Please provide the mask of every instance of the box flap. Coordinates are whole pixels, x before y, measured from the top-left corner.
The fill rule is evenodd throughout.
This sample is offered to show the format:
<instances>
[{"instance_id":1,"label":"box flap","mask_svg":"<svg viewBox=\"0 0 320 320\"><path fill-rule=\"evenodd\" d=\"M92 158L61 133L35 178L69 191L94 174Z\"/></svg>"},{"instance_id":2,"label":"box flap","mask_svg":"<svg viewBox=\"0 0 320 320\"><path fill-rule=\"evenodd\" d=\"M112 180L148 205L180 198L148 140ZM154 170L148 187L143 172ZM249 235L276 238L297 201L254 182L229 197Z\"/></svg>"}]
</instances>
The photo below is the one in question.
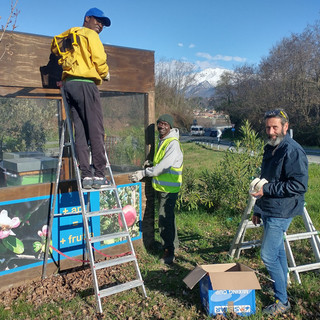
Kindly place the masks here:
<instances>
[{"instance_id":1,"label":"box flap","mask_svg":"<svg viewBox=\"0 0 320 320\"><path fill-rule=\"evenodd\" d=\"M200 267L209 273L212 272L225 272L230 270L234 271L238 271L239 269L238 263L226 263L222 264L218 264L202 265Z\"/></svg>"},{"instance_id":2,"label":"box flap","mask_svg":"<svg viewBox=\"0 0 320 320\"><path fill-rule=\"evenodd\" d=\"M261 289L259 282L254 271L250 268L242 264L238 263L224 263L226 264L221 264L199 265L186 276L183 280L187 286L191 289L207 274L209 275L213 290L240 290Z\"/></svg>"},{"instance_id":3,"label":"box flap","mask_svg":"<svg viewBox=\"0 0 320 320\"><path fill-rule=\"evenodd\" d=\"M198 266L188 274L183 280L187 286L191 289L207 274L207 270L206 272L202 267L203 266Z\"/></svg>"},{"instance_id":4,"label":"box flap","mask_svg":"<svg viewBox=\"0 0 320 320\"><path fill-rule=\"evenodd\" d=\"M229 271L221 273L213 272L209 273L211 283L214 290L235 290L256 289L261 289L259 282L254 272L250 271L242 271L232 272Z\"/></svg>"}]
</instances>

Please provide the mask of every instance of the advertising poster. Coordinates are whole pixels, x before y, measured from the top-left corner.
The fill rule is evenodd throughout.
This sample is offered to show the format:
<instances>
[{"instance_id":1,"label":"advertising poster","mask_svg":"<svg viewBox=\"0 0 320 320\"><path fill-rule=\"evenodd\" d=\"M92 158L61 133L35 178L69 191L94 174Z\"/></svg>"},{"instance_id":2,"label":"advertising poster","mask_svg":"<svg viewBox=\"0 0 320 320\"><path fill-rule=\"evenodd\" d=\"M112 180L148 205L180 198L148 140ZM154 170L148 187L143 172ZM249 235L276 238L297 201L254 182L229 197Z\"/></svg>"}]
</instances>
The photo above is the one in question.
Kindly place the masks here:
<instances>
[{"instance_id":1,"label":"advertising poster","mask_svg":"<svg viewBox=\"0 0 320 320\"><path fill-rule=\"evenodd\" d=\"M6 202L0 202L0 276L10 273L38 266L43 264L50 212L51 196L15 200ZM56 250L50 250L54 262L60 260L84 254L85 246L84 229L78 192L61 194L57 200L56 210L52 230L52 239L51 244ZM120 201L132 240L141 238L140 226L141 216L141 183L130 184L118 186L118 193ZM122 231L124 227L120 218L119 214L107 215L94 217L89 219L89 231L92 237ZM90 211L108 210L116 207L116 199L110 191L90 192ZM121 243L125 240L118 238L96 244L96 249L101 249ZM86 204L89 198L85 195ZM57 252L60 251L63 255Z\"/></svg>"}]
</instances>

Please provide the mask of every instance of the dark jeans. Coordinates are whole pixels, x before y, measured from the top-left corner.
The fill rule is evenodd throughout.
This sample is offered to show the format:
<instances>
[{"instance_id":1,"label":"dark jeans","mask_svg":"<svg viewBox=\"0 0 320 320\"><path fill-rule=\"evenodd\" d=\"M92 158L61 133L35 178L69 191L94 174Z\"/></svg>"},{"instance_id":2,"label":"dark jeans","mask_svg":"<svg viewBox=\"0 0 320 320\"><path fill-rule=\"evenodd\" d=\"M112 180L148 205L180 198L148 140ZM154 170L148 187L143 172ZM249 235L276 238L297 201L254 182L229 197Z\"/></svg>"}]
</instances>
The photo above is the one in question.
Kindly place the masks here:
<instances>
[{"instance_id":1,"label":"dark jeans","mask_svg":"<svg viewBox=\"0 0 320 320\"><path fill-rule=\"evenodd\" d=\"M91 177L92 173L89 160L89 141L91 147L92 163L95 171L93 176L104 177L104 172L106 165L106 161L104 143L104 136L103 117L100 99L100 94L97 86L93 83L72 80L74 81L66 81L64 84L64 88L67 100L71 110L71 115L73 120L75 132L75 145L80 167L82 178L87 177Z\"/></svg>"},{"instance_id":2,"label":"dark jeans","mask_svg":"<svg viewBox=\"0 0 320 320\"><path fill-rule=\"evenodd\" d=\"M142 223L142 228L143 240L145 247L152 247L154 243L155 239L155 191L152 186L152 178L150 177L146 177L144 178L145 182L145 188L146 204L143 218Z\"/></svg>"},{"instance_id":3,"label":"dark jeans","mask_svg":"<svg viewBox=\"0 0 320 320\"><path fill-rule=\"evenodd\" d=\"M164 249L168 249L171 251L178 249L179 245L175 217L174 210L178 194L179 193L174 193L156 192L158 198L159 204L159 230L162 244Z\"/></svg>"}]
</instances>

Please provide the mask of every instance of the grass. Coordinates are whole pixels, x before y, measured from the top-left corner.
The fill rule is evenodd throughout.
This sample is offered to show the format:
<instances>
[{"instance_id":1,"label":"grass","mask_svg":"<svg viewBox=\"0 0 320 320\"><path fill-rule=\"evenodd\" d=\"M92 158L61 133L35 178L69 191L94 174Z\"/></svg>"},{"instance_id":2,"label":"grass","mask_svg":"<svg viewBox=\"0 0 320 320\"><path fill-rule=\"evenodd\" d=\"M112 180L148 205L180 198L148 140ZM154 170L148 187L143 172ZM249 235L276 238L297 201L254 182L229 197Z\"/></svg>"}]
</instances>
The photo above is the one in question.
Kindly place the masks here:
<instances>
[{"instance_id":1,"label":"grass","mask_svg":"<svg viewBox=\"0 0 320 320\"><path fill-rule=\"evenodd\" d=\"M150 319L205 320L212 319L205 313L201 304L198 284L193 290L189 290L181 280L198 264L209 264L230 262L234 261L229 257L228 252L241 217L229 217L222 213L214 214L202 210L198 211L181 211L176 214L180 244L180 248L177 254L177 260L175 264L169 267L160 264L159 255L148 254L142 246L137 248L138 259L142 275L145 282L148 298L144 299L138 289L130 290L103 299L104 319ZM23 295L10 306L0 305L0 319L98 319L95 313L95 297L86 294L88 289L84 288L73 300L60 300L34 306L25 300ZM319 290L320 276L317 271L308 271L300 274L302 281L301 286L293 280L288 290L292 304L292 311L286 316L279 316L272 319L294 319L299 320L320 318L320 295ZM243 251L238 261L249 266L259 272L258 276L262 289L256 291L256 297L257 313L245 319L262 320L261 308L272 301L271 283L259 256L259 248ZM223 152L213 151L189 143L183 145L185 160L185 167L192 167L197 169L212 168L223 158ZM306 197L308 211L317 229L320 230L320 206L319 187L320 165L311 164L309 171L309 190ZM312 250L307 241L296 241L293 252L299 262L313 261ZM290 229L290 233L303 232L302 219L296 218ZM248 232L248 237L261 237L261 229ZM217 316L217 319L233 319L238 318L230 314L226 317ZM133 269L128 267L124 273L130 275Z\"/></svg>"},{"instance_id":2,"label":"grass","mask_svg":"<svg viewBox=\"0 0 320 320\"><path fill-rule=\"evenodd\" d=\"M216 150L212 150L201 146L194 143L184 143L182 146L184 154L184 168L192 168L197 171L201 171L205 168L212 169L219 163L219 161L223 159L224 152Z\"/></svg>"}]
</instances>

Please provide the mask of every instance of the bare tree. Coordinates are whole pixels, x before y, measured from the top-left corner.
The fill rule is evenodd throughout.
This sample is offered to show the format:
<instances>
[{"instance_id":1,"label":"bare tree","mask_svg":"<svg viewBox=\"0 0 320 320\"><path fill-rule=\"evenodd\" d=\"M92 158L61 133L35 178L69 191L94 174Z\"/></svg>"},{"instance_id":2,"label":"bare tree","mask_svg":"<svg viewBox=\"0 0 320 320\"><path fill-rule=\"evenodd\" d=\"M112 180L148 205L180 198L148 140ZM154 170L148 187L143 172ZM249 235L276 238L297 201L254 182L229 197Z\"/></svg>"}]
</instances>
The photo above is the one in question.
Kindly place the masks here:
<instances>
[{"instance_id":1,"label":"bare tree","mask_svg":"<svg viewBox=\"0 0 320 320\"><path fill-rule=\"evenodd\" d=\"M238 123L246 118L250 121L256 131L263 131L263 125L262 120L264 111L281 107L285 108L289 112L291 125L295 132L295 137L303 144L319 145L320 141L320 26L319 21L308 27L300 34L292 34L288 37L284 38L271 49L268 56L263 58L258 66L252 66L248 65L235 70L234 75L223 77L218 86L213 100L217 107L228 112L233 122Z\"/></svg>"},{"instance_id":2,"label":"bare tree","mask_svg":"<svg viewBox=\"0 0 320 320\"><path fill-rule=\"evenodd\" d=\"M173 114L177 123L181 127L189 127L192 120L190 102L185 95L187 88L194 83L195 75L195 66L190 63L175 60L169 61L162 60L156 64L155 72L156 84L156 109L157 113L165 113L169 112Z\"/></svg>"},{"instance_id":3,"label":"bare tree","mask_svg":"<svg viewBox=\"0 0 320 320\"><path fill-rule=\"evenodd\" d=\"M1 43L5 33L10 27L12 31L16 29L16 24L18 15L20 11L17 8L18 0L11 0L11 7L9 16L5 24L1 26L0 35L0 48L2 52L0 52L0 60L2 59L5 54L9 49L10 45L8 44L3 48L1 48ZM0 19L2 18L0 15Z\"/></svg>"}]
</instances>

